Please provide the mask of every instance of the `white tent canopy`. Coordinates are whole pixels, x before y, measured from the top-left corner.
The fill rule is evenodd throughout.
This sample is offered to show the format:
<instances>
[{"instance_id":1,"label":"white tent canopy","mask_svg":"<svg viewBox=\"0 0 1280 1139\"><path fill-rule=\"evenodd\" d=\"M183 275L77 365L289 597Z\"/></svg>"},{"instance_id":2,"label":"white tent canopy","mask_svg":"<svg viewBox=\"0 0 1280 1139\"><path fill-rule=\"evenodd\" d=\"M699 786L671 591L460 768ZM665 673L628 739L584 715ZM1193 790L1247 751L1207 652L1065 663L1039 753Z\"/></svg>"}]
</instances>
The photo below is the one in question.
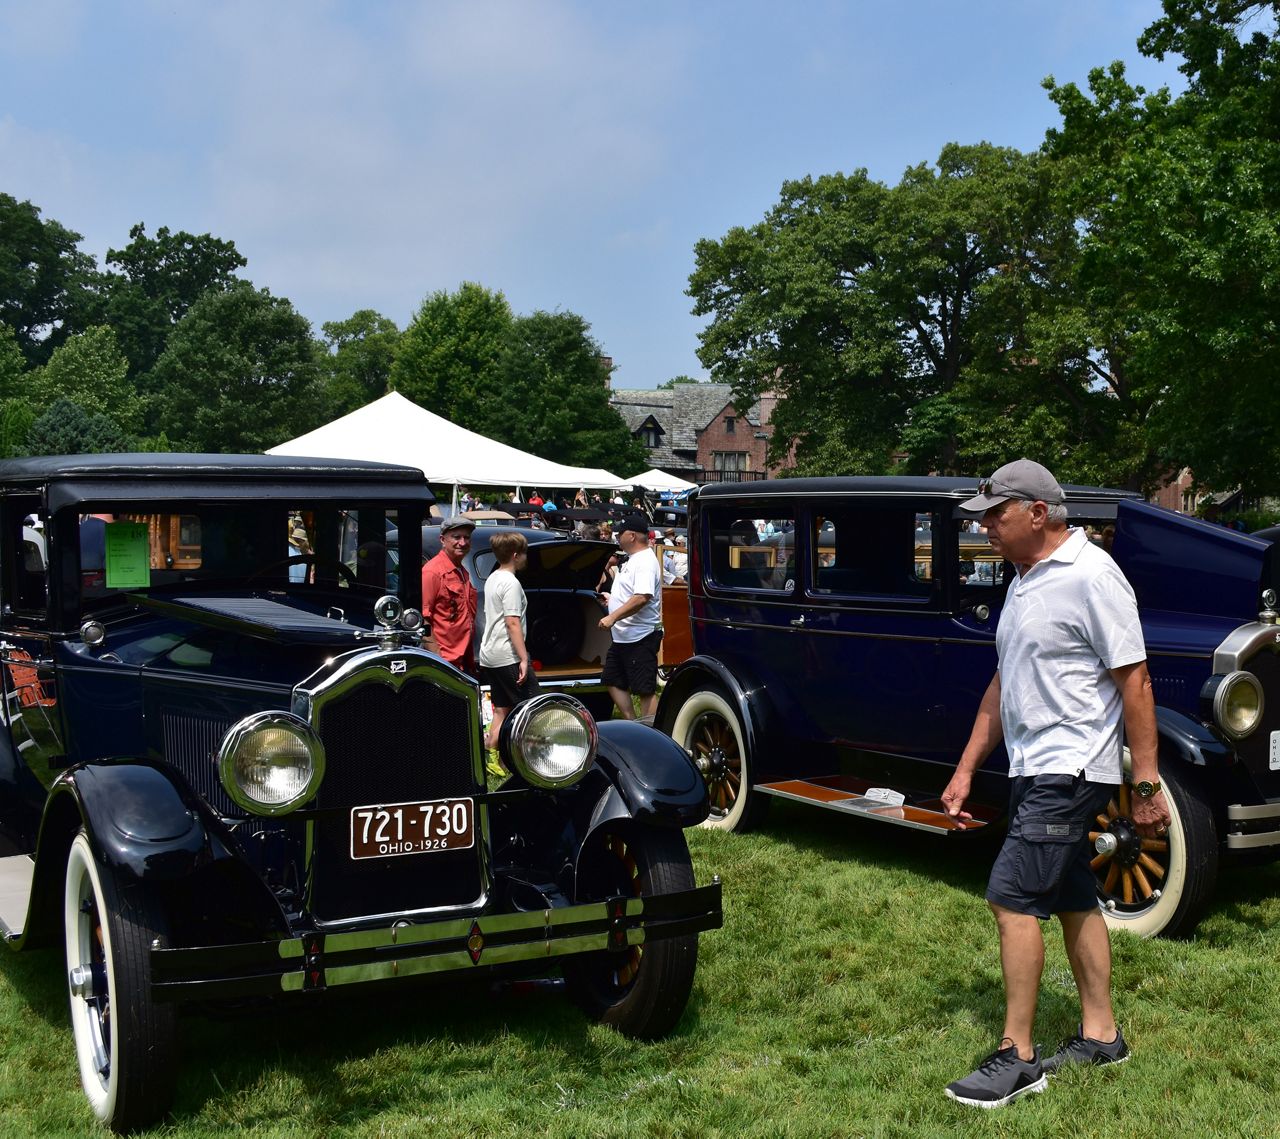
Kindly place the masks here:
<instances>
[{"instance_id":1,"label":"white tent canopy","mask_svg":"<svg viewBox=\"0 0 1280 1139\"><path fill-rule=\"evenodd\" d=\"M312 457L377 460L402 464L422 469L430 482L531 488L548 487L618 488L631 486L631 480L621 479L607 470L569 466L540 458L461 427L421 407L394 391L355 411L313 431L268 450L268 454Z\"/></svg>"},{"instance_id":2,"label":"white tent canopy","mask_svg":"<svg viewBox=\"0 0 1280 1139\"><path fill-rule=\"evenodd\" d=\"M631 480L631 485L643 487L647 489L660 492L665 491L680 491L692 489L696 484L666 473L655 468L635 476Z\"/></svg>"}]
</instances>

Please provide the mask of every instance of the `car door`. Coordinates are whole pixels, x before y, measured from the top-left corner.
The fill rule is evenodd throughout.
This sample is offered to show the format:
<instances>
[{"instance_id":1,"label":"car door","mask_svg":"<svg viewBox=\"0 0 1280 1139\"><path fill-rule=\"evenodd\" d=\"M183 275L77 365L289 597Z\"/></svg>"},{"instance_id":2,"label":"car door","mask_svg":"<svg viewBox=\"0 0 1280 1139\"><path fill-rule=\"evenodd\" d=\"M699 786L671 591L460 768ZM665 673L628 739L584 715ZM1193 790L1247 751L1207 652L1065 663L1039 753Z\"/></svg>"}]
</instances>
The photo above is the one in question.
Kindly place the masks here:
<instances>
[{"instance_id":1,"label":"car door","mask_svg":"<svg viewBox=\"0 0 1280 1139\"><path fill-rule=\"evenodd\" d=\"M834 496L826 500L811 500L802 520L805 556L794 621L799 629L792 669L803 685L801 693L817 742L831 746L842 761L862 751L939 759L945 749L946 727L937 701L938 651L944 630L941 583L933 577L933 541L938 513L924 502Z\"/></svg>"}]
</instances>

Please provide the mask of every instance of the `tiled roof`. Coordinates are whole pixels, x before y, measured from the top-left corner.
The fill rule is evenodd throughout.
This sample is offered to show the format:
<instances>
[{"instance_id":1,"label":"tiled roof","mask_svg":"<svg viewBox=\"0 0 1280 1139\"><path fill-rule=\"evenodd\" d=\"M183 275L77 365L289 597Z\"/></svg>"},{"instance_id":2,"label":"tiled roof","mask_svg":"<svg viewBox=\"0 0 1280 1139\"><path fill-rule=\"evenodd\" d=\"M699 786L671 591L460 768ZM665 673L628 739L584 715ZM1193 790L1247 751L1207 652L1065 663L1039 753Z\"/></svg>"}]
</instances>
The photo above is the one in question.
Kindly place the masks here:
<instances>
[{"instance_id":1,"label":"tiled roof","mask_svg":"<svg viewBox=\"0 0 1280 1139\"><path fill-rule=\"evenodd\" d=\"M698 434L732 401L732 387L726 384L695 383L678 385L668 390L638 389L620 389L612 391L609 400L622 416L634 434L651 414L664 432L660 446L649 453L656 466L665 469L662 458L670 455L670 461L692 463L698 447ZM759 403L749 409L744 419L753 426L759 426ZM676 452L688 452L687 457L677 459Z\"/></svg>"}]
</instances>

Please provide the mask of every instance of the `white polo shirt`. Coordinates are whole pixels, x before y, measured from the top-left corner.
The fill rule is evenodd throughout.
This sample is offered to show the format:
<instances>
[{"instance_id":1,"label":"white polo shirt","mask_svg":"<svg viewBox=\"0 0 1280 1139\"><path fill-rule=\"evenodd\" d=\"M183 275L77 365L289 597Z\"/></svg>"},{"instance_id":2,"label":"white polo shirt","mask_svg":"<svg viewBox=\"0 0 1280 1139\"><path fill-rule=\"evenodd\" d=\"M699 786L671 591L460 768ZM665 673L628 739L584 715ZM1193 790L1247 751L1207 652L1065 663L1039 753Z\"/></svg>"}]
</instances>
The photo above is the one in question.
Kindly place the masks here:
<instances>
[{"instance_id":1,"label":"white polo shirt","mask_svg":"<svg viewBox=\"0 0 1280 1139\"><path fill-rule=\"evenodd\" d=\"M1083 769L1089 781L1113 784L1122 782L1123 707L1120 693L1107 670L1147 659L1133 590L1108 553L1090 542L1083 530L1071 529L1062 545L1010 584L996 633L1001 692L1001 716L1011 775L1077 774Z\"/></svg>"},{"instance_id":2,"label":"white polo shirt","mask_svg":"<svg viewBox=\"0 0 1280 1139\"><path fill-rule=\"evenodd\" d=\"M650 599L642 608L616 622L611 628L613 641L620 643L632 643L642 639L661 627L661 606L662 576L656 555L651 548L646 547L631 555L620 568L612 584L608 606L611 614L638 593L647 595Z\"/></svg>"}]
</instances>

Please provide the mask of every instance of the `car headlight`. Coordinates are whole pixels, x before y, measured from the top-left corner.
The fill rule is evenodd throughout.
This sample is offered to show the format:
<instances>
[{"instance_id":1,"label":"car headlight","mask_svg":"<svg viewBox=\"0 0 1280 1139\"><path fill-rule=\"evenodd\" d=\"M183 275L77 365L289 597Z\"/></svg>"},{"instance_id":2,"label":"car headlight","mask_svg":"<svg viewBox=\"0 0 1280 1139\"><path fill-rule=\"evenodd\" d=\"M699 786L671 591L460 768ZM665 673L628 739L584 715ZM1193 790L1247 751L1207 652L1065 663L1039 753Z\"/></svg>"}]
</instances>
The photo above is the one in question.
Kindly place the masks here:
<instances>
[{"instance_id":1,"label":"car headlight","mask_svg":"<svg viewBox=\"0 0 1280 1139\"><path fill-rule=\"evenodd\" d=\"M565 788L580 779L595 758L599 734L593 717L578 700L563 694L546 694L521 703L503 725L502 740L503 750L517 771L532 785L549 789Z\"/></svg>"},{"instance_id":2,"label":"car headlight","mask_svg":"<svg viewBox=\"0 0 1280 1139\"><path fill-rule=\"evenodd\" d=\"M324 750L321 741L306 722L297 716L281 712L262 712L244 718L227 732L218 750L219 775L223 786L236 804L253 813L273 816L288 813L312 797L318 788L324 772Z\"/></svg>"},{"instance_id":3,"label":"car headlight","mask_svg":"<svg viewBox=\"0 0 1280 1139\"><path fill-rule=\"evenodd\" d=\"M1254 731L1261 722L1264 709L1264 694L1261 684L1253 674L1245 671L1236 671L1222 677L1211 678L1212 714L1215 722L1231 739L1242 739Z\"/></svg>"}]
</instances>

